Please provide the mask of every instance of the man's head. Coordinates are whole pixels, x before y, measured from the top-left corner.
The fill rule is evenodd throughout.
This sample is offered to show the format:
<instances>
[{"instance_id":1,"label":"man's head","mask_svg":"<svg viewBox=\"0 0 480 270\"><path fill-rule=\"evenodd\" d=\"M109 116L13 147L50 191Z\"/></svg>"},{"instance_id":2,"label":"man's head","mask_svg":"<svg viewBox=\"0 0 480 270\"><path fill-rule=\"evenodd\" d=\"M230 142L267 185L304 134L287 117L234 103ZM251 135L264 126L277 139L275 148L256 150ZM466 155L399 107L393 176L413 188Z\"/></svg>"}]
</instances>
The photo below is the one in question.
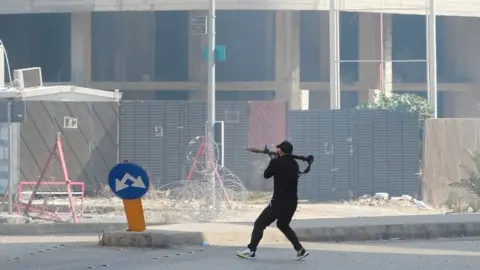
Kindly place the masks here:
<instances>
[{"instance_id":1,"label":"man's head","mask_svg":"<svg viewBox=\"0 0 480 270\"><path fill-rule=\"evenodd\" d=\"M286 141L283 141L283 142L276 146L278 152L280 156L287 155L289 155L293 153L293 146L290 142Z\"/></svg>"}]
</instances>

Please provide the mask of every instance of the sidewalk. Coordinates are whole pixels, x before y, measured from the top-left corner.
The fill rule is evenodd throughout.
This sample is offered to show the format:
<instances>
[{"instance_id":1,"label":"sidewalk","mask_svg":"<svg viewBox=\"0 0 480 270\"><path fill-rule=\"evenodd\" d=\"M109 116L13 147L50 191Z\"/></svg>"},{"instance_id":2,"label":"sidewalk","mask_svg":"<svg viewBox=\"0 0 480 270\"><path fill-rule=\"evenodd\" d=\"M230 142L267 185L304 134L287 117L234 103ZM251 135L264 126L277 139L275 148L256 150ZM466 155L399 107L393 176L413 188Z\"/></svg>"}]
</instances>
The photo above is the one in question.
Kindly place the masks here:
<instances>
[{"instance_id":1,"label":"sidewalk","mask_svg":"<svg viewBox=\"0 0 480 270\"><path fill-rule=\"evenodd\" d=\"M480 214L452 214L450 215L426 215L404 216L348 218L323 219L295 220L292 225L301 240L307 242L332 241L349 241L403 239L426 239L480 236ZM243 246L248 243L253 223L185 223L178 224L155 226L150 226L146 232L137 233L133 232L118 231L104 232L100 245L115 246L153 247L163 248L186 245L187 246L197 246L206 243L210 245L238 245ZM263 243L285 242L285 237L273 226L265 230Z\"/></svg>"}]
</instances>

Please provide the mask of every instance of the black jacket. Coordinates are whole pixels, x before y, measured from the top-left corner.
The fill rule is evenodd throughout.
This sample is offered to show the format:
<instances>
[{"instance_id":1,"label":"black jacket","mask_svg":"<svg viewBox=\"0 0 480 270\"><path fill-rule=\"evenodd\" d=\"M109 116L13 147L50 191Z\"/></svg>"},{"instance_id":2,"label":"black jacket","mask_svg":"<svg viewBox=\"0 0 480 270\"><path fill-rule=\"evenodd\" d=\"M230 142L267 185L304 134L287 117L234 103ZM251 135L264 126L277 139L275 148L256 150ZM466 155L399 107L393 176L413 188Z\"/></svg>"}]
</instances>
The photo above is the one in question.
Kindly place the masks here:
<instances>
[{"instance_id":1,"label":"black jacket","mask_svg":"<svg viewBox=\"0 0 480 270\"><path fill-rule=\"evenodd\" d=\"M296 202L298 199L297 193L298 185L298 178L299 166L296 160L292 156L288 155L283 156L278 158L272 159L267 167L264 172L264 178L268 179L269 178L274 177L274 191L272 201L281 203Z\"/></svg>"}]
</instances>

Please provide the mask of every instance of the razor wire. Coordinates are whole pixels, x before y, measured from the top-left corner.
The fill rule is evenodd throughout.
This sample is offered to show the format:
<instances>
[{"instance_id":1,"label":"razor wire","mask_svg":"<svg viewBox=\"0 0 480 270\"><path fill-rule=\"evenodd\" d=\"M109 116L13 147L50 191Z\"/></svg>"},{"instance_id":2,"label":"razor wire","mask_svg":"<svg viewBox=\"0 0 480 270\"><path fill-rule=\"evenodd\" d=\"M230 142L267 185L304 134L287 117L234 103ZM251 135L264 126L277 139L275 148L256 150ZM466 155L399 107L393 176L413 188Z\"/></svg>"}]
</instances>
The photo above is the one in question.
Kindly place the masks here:
<instances>
[{"instance_id":1,"label":"razor wire","mask_svg":"<svg viewBox=\"0 0 480 270\"><path fill-rule=\"evenodd\" d=\"M205 162L195 162L196 156L202 145L207 143L202 141L204 137L202 136L197 136L189 142L186 152L186 160L185 164L188 167L192 165L196 172L202 174L208 175L208 166L206 166ZM213 146L213 154L215 158L213 160L214 164L214 168L222 167L218 163L218 159L220 155L220 150L218 144L212 140ZM201 155L202 158L205 158L205 155ZM215 173L215 169L214 171L211 173Z\"/></svg>"},{"instance_id":2,"label":"razor wire","mask_svg":"<svg viewBox=\"0 0 480 270\"><path fill-rule=\"evenodd\" d=\"M249 199L249 192L243 184L240 178L227 168L219 164L218 159L220 151L219 145L212 140L214 151L214 157L210 159L205 155L198 155L199 151L203 144L206 144L204 137L198 136L189 142L186 153L186 162L193 173L181 180L172 182L168 184L158 187L156 195L162 197L164 204L163 210L168 211L171 217L176 220L203 221L212 221L219 218L226 219L237 216L247 209L245 202ZM213 184L211 179L212 175L208 170L208 162L213 162L213 177L215 177L215 184Z\"/></svg>"}]
</instances>

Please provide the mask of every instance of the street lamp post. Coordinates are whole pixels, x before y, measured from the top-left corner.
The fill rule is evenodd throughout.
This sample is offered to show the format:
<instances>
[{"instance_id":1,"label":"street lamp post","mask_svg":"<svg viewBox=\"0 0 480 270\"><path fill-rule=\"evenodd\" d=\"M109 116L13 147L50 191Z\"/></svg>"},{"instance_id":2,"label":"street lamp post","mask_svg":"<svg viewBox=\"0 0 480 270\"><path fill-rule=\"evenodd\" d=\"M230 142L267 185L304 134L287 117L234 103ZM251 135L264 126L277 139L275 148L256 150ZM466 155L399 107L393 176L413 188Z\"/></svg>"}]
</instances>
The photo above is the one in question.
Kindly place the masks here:
<instances>
[{"instance_id":1,"label":"street lamp post","mask_svg":"<svg viewBox=\"0 0 480 270\"><path fill-rule=\"evenodd\" d=\"M436 5L435 0L429 0L427 18L427 50L428 54L427 59L427 71L428 77L427 81L428 95L428 100L433 109L433 113L432 117L436 119L438 115L437 94L438 89L437 80L437 57L436 46L437 48L436 39Z\"/></svg>"},{"instance_id":2,"label":"street lamp post","mask_svg":"<svg viewBox=\"0 0 480 270\"><path fill-rule=\"evenodd\" d=\"M215 95L216 88L215 81L216 81L215 74L215 57L216 35L216 14L216 0L209 0L208 23L207 22L208 38L208 82L207 97L208 99L207 104L208 108L207 117L208 117L207 124L207 132L206 136L207 148L207 159L209 171L209 179L212 184L212 208L215 209L216 193L216 184L214 162L214 134L216 98Z\"/></svg>"},{"instance_id":3,"label":"street lamp post","mask_svg":"<svg viewBox=\"0 0 480 270\"><path fill-rule=\"evenodd\" d=\"M330 0L329 7L329 33L330 63L330 110L336 110L340 109L341 104L340 103L341 99L340 92L340 56L339 33L339 12L335 4L335 0Z\"/></svg>"}]
</instances>

